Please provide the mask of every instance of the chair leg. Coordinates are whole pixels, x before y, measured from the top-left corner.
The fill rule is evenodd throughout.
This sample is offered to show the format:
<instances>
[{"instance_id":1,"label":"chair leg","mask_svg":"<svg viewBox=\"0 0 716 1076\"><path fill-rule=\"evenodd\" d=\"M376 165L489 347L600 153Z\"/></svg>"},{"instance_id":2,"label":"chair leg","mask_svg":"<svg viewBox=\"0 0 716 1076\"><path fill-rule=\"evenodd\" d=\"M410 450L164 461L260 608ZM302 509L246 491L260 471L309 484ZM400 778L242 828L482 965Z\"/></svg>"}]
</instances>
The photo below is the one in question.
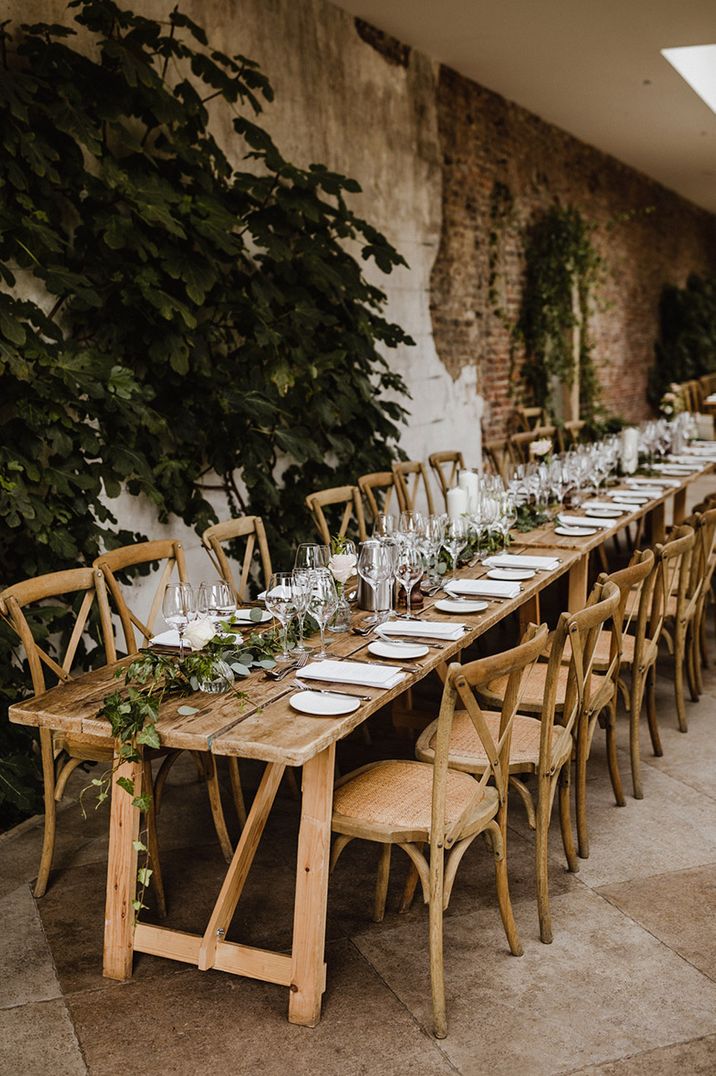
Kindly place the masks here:
<instances>
[{"instance_id":1,"label":"chair leg","mask_svg":"<svg viewBox=\"0 0 716 1076\"><path fill-rule=\"evenodd\" d=\"M633 798L638 799L643 798L641 778L640 734L640 720L644 691L644 678L635 668L633 672L632 698L629 713L629 736L630 758L633 792ZM649 677L654 675L654 669L652 665L646 675L646 689L648 698L649 682Z\"/></svg>"},{"instance_id":2,"label":"chair leg","mask_svg":"<svg viewBox=\"0 0 716 1076\"><path fill-rule=\"evenodd\" d=\"M57 777L55 788L54 797L56 802L60 802L64 793L66 785L73 771L84 761L80 758L70 758L63 766Z\"/></svg>"},{"instance_id":3,"label":"chair leg","mask_svg":"<svg viewBox=\"0 0 716 1076\"><path fill-rule=\"evenodd\" d=\"M588 830L586 816L586 795L587 767L589 752L589 714L580 714L577 727L577 735L575 769L575 784L576 822L579 856L585 859L589 857L589 847ZM564 783L569 781L569 777L563 779L562 774L565 768L570 767L568 762L560 773L559 786L560 821L562 817L563 791ZM572 840L570 826L570 845ZM570 870L574 869L570 864Z\"/></svg>"},{"instance_id":4,"label":"chair leg","mask_svg":"<svg viewBox=\"0 0 716 1076\"><path fill-rule=\"evenodd\" d=\"M246 822L247 815L240 775L238 758L234 757L229 757L229 768L233 797L236 811L242 830Z\"/></svg>"},{"instance_id":5,"label":"chair leg","mask_svg":"<svg viewBox=\"0 0 716 1076\"><path fill-rule=\"evenodd\" d=\"M496 890L499 911L509 947L512 954L516 956L522 956L524 951L519 937L511 903L507 865L507 838L506 811L503 807L500 813L497 831L492 840L493 853L495 862Z\"/></svg>"},{"instance_id":6,"label":"chair leg","mask_svg":"<svg viewBox=\"0 0 716 1076\"><path fill-rule=\"evenodd\" d=\"M399 914L406 914L411 908L419 879L418 871L414 864L410 861L401 901L399 908ZM419 846L421 851L424 849L422 844Z\"/></svg>"},{"instance_id":7,"label":"chair leg","mask_svg":"<svg viewBox=\"0 0 716 1076\"><path fill-rule=\"evenodd\" d=\"M384 918L390 873L392 845L389 843L381 846L381 850L376 884L374 904L373 921L377 923L382 922Z\"/></svg>"},{"instance_id":8,"label":"chair leg","mask_svg":"<svg viewBox=\"0 0 716 1076\"><path fill-rule=\"evenodd\" d=\"M550 810L550 787L549 778L539 776L539 790L536 814L536 836L535 840L536 876L538 914L540 927L540 936L543 943L547 944L551 943L553 939L549 901L548 868L548 849Z\"/></svg>"},{"instance_id":9,"label":"chair leg","mask_svg":"<svg viewBox=\"0 0 716 1076\"><path fill-rule=\"evenodd\" d=\"M154 784L153 799L154 797L154 808L156 815L160 812L164 789L169 773L174 764L177 760L181 752L178 750L171 752L165 756L160 765Z\"/></svg>"},{"instance_id":10,"label":"chair leg","mask_svg":"<svg viewBox=\"0 0 716 1076\"><path fill-rule=\"evenodd\" d=\"M510 776L509 781L509 787L516 790L521 799L527 815L527 819L530 829L535 830L536 826L536 819L534 803L529 790L522 780L514 776Z\"/></svg>"},{"instance_id":11,"label":"chair leg","mask_svg":"<svg viewBox=\"0 0 716 1076\"><path fill-rule=\"evenodd\" d=\"M696 648L695 643L696 639L695 634L695 624L693 621L689 628L686 643L687 671L688 685L692 702L698 702L700 695L698 680Z\"/></svg>"},{"instance_id":12,"label":"chair leg","mask_svg":"<svg viewBox=\"0 0 716 1076\"><path fill-rule=\"evenodd\" d=\"M156 824L156 812L154 804L153 781L151 762L145 758L143 765L143 782L144 790L150 792L152 797L151 807L146 811L147 845L149 864L153 872L151 880L153 891L155 895L158 915L164 919L167 913L165 893L160 861L159 846Z\"/></svg>"},{"instance_id":13,"label":"chair leg","mask_svg":"<svg viewBox=\"0 0 716 1076\"><path fill-rule=\"evenodd\" d=\"M685 634L683 628L679 625L675 631L674 644L674 680L675 698L679 731L687 733L688 725L685 710L684 685L684 667L686 655L685 650Z\"/></svg>"},{"instance_id":14,"label":"chair leg","mask_svg":"<svg viewBox=\"0 0 716 1076\"><path fill-rule=\"evenodd\" d=\"M443 942L443 881L444 859L442 848L430 857L429 939L430 969L433 1009L434 1034L437 1039L445 1038L447 1031L446 1002L445 996Z\"/></svg>"},{"instance_id":15,"label":"chair leg","mask_svg":"<svg viewBox=\"0 0 716 1076\"><path fill-rule=\"evenodd\" d=\"M339 858L345 848L354 839L353 837L341 834L336 837L331 853L329 873L333 872L337 864Z\"/></svg>"},{"instance_id":16,"label":"chair leg","mask_svg":"<svg viewBox=\"0 0 716 1076\"><path fill-rule=\"evenodd\" d=\"M568 760L562 768L559 777L559 804L558 802L561 835L569 872L575 873L579 871L579 865L575 848L571 820L571 808L570 804L571 786L571 764ZM583 858L587 858L589 853L588 842L583 846L580 840L580 848L579 855ZM586 836L586 818L585 820L585 838Z\"/></svg>"},{"instance_id":17,"label":"chair leg","mask_svg":"<svg viewBox=\"0 0 716 1076\"><path fill-rule=\"evenodd\" d=\"M663 754L663 749L661 743L657 719L655 695L656 681L656 667L652 665L647 674L646 693L646 702L648 726L652 744L653 754L660 758Z\"/></svg>"},{"instance_id":18,"label":"chair leg","mask_svg":"<svg viewBox=\"0 0 716 1076\"><path fill-rule=\"evenodd\" d=\"M34 889L34 896L38 899L45 895L53 858L56 832L55 768L55 762L53 753L52 732L48 729L40 729L41 754L43 773L45 814L42 850L38 874Z\"/></svg>"},{"instance_id":19,"label":"chair leg","mask_svg":"<svg viewBox=\"0 0 716 1076\"><path fill-rule=\"evenodd\" d=\"M618 759L616 726L617 712L617 701L615 696L608 709L605 728L606 734L607 759L610 778L614 794L616 805L622 807L626 805Z\"/></svg>"},{"instance_id":20,"label":"chair leg","mask_svg":"<svg viewBox=\"0 0 716 1076\"><path fill-rule=\"evenodd\" d=\"M207 752L206 757L200 756L198 761L203 764L213 822L222 853L227 863L230 863L233 855L233 850L226 826L221 797L217 770L214 756Z\"/></svg>"},{"instance_id":21,"label":"chair leg","mask_svg":"<svg viewBox=\"0 0 716 1076\"><path fill-rule=\"evenodd\" d=\"M707 635L707 623L706 608L704 604L701 610L699 621L699 633L700 641L701 661L704 668L709 668L708 644Z\"/></svg>"}]
</instances>

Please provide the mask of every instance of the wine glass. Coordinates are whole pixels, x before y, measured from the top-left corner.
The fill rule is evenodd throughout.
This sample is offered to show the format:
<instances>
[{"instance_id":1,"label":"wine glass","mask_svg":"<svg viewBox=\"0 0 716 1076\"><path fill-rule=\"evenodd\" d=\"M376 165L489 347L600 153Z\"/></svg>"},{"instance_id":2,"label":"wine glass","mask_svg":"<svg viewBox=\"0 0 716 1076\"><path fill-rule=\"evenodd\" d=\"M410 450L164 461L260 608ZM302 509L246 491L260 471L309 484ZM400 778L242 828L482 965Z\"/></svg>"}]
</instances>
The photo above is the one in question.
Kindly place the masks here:
<instances>
[{"instance_id":1,"label":"wine glass","mask_svg":"<svg viewBox=\"0 0 716 1076\"><path fill-rule=\"evenodd\" d=\"M308 569L327 568L330 558L330 550L327 545L312 543L303 543L298 546L294 564L294 569Z\"/></svg>"},{"instance_id":2,"label":"wine glass","mask_svg":"<svg viewBox=\"0 0 716 1076\"><path fill-rule=\"evenodd\" d=\"M328 656L325 647L325 630L327 624L334 614L338 605L338 597L333 576L327 568L317 568L311 575L311 584L308 605L308 611L313 618L318 623L320 632L320 650L314 655L318 658L324 658Z\"/></svg>"},{"instance_id":3,"label":"wine glass","mask_svg":"<svg viewBox=\"0 0 716 1076\"><path fill-rule=\"evenodd\" d=\"M422 577L424 569L424 563L422 553L415 547L404 542L399 549L395 566L395 577L404 589L406 594L406 614L409 619L411 615L411 594L414 586Z\"/></svg>"},{"instance_id":4,"label":"wine glass","mask_svg":"<svg viewBox=\"0 0 716 1076\"><path fill-rule=\"evenodd\" d=\"M168 584L165 589L162 605L163 618L168 625L178 631L179 639L179 657L183 657L183 639L185 630L188 624L195 619L197 615L195 597L192 587L187 583L181 582L177 584Z\"/></svg>"},{"instance_id":5,"label":"wine glass","mask_svg":"<svg viewBox=\"0 0 716 1076\"><path fill-rule=\"evenodd\" d=\"M425 535L422 543L428 564L428 579L433 586L440 581L437 568L439 552L442 545L446 521L446 517L442 515L431 515L426 519Z\"/></svg>"},{"instance_id":6,"label":"wine glass","mask_svg":"<svg viewBox=\"0 0 716 1076\"><path fill-rule=\"evenodd\" d=\"M291 659L288 649L288 625L292 617L297 612L296 607L292 575L290 572L279 572L272 575L266 592L265 601L266 609L274 615L280 622L282 631L282 651L274 657L277 662L287 662Z\"/></svg>"},{"instance_id":7,"label":"wine glass","mask_svg":"<svg viewBox=\"0 0 716 1076\"><path fill-rule=\"evenodd\" d=\"M360 577L374 592L374 607L377 608L378 602L378 587L389 580L393 574L392 553L387 549L388 541L383 542L373 539L361 544L357 564L357 570ZM379 613L366 619L366 623L377 623L382 619Z\"/></svg>"},{"instance_id":8,"label":"wine glass","mask_svg":"<svg viewBox=\"0 0 716 1076\"><path fill-rule=\"evenodd\" d=\"M380 538L392 537L396 530L396 517L391 513L381 512L376 515L373 526L373 537Z\"/></svg>"},{"instance_id":9,"label":"wine glass","mask_svg":"<svg viewBox=\"0 0 716 1076\"><path fill-rule=\"evenodd\" d=\"M400 513L398 530L412 540L416 540L424 536L426 525L426 518L422 513L414 511L404 511Z\"/></svg>"},{"instance_id":10,"label":"wine glass","mask_svg":"<svg viewBox=\"0 0 716 1076\"><path fill-rule=\"evenodd\" d=\"M469 533L469 523L467 519L461 516L448 520L443 537L443 546L449 554L452 560L453 576L456 577L458 559L459 555L467 545Z\"/></svg>"},{"instance_id":11,"label":"wine glass","mask_svg":"<svg viewBox=\"0 0 716 1076\"><path fill-rule=\"evenodd\" d=\"M231 589L224 580L217 580L211 583L202 582L199 588L196 601L197 611L200 616L215 619L220 619L229 616L236 606Z\"/></svg>"},{"instance_id":12,"label":"wine glass","mask_svg":"<svg viewBox=\"0 0 716 1076\"><path fill-rule=\"evenodd\" d=\"M308 610L311 591L312 573L311 569L295 569L292 573L292 584L299 631L299 639L294 651L304 654L307 650L304 641L305 619Z\"/></svg>"}]
</instances>

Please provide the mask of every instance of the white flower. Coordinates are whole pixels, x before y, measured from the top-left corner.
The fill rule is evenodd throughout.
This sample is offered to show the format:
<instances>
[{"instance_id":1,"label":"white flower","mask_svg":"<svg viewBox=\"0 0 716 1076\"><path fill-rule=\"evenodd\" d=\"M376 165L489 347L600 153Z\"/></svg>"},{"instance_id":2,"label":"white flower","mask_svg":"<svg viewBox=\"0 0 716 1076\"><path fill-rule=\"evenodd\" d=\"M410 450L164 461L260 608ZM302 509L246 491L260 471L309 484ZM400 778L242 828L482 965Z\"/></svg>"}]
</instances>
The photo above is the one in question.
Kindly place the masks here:
<instances>
[{"instance_id":1,"label":"white flower","mask_svg":"<svg viewBox=\"0 0 716 1076\"><path fill-rule=\"evenodd\" d=\"M551 439L547 438L534 441L530 445L530 453L535 456L541 457L547 454L552 450L553 446Z\"/></svg>"},{"instance_id":2,"label":"white flower","mask_svg":"<svg viewBox=\"0 0 716 1076\"><path fill-rule=\"evenodd\" d=\"M192 622L187 627L184 634L184 638L190 645L193 651L201 650L213 638L216 633L215 627L209 618L203 618Z\"/></svg>"},{"instance_id":3,"label":"white flower","mask_svg":"<svg viewBox=\"0 0 716 1076\"><path fill-rule=\"evenodd\" d=\"M329 561L328 567L337 582L344 584L354 574L357 562L357 558L355 554L333 554Z\"/></svg>"}]
</instances>

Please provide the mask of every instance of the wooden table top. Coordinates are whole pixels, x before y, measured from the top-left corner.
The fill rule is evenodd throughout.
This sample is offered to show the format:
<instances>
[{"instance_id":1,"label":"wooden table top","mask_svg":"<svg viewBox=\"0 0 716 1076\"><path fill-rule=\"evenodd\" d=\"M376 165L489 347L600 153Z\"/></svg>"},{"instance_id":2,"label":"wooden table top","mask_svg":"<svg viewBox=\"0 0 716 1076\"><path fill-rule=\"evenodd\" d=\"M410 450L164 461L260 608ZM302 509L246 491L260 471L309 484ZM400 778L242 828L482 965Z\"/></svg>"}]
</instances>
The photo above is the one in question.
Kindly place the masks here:
<instances>
[{"instance_id":1,"label":"wooden table top","mask_svg":"<svg viewBox=\"0 0 716 1076\"><path fill-rule=\"evenodd\" d=\"M460 640L429 651L426 657L409 661L419 671L407 673L399 685L389 690L337 685L341 689L368 694L372 697L351 714L338 717L314 717L298 713L289 706L289 697L297 690L290 686L291 675L284 683L266 680L260 671L236 684L246 697L238 699L235 694L211 695L200 693L168 700L162 705L156 726L163 746L196 750L300 766L337 740L343 738L366 719L442 663L450 661L464 648L567 572L582 557L579 552L562 549L545 550L543 555L555 555L561 562L553 572L540 572L523 584L519 597L504 601L491 601L484 612L477 614L444 614L434 608L441 595L426 599L419 615L428 621L463 621L469 628ZM105 696L124 682L114 674L132 659L124 658L119 663L89 672L53 688L42 695L12 705L9 719L18 724L47 727L68 733L98 735L109 739L109 723L97 714ZM328 631L326 640L329 657L373 660L366 650L370 639L347 633L332 635ZM474 579L486 574L483 565L460 569L459 578ZM196 714L179 715L179 707L196 706ZM521 540L511 547L511 552L529 552ZM359 624L365 613L356 613L354 623Z\"/></svg>"}]
</instances>

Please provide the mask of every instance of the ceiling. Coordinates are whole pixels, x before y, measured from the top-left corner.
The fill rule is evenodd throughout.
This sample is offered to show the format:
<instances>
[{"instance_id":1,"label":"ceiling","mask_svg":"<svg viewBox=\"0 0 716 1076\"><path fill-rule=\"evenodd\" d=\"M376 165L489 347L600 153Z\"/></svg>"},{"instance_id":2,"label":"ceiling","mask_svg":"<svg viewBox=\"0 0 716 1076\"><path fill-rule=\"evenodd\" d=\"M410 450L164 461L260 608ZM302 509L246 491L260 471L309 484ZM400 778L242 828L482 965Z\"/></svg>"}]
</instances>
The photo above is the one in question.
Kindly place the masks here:
<instances>
[{"instance_id":1,"label":"ceiling","mask_svg":"<svg viewBox=\"0 0 716 1076\"><path fill-rule=\"evenodd\" d=\"M701 206L716 212L716 116L659 53L663 47L716 43L716 0L334 0L339 6L591 144L639 170Z\"/></svg>"}]
</instances>

